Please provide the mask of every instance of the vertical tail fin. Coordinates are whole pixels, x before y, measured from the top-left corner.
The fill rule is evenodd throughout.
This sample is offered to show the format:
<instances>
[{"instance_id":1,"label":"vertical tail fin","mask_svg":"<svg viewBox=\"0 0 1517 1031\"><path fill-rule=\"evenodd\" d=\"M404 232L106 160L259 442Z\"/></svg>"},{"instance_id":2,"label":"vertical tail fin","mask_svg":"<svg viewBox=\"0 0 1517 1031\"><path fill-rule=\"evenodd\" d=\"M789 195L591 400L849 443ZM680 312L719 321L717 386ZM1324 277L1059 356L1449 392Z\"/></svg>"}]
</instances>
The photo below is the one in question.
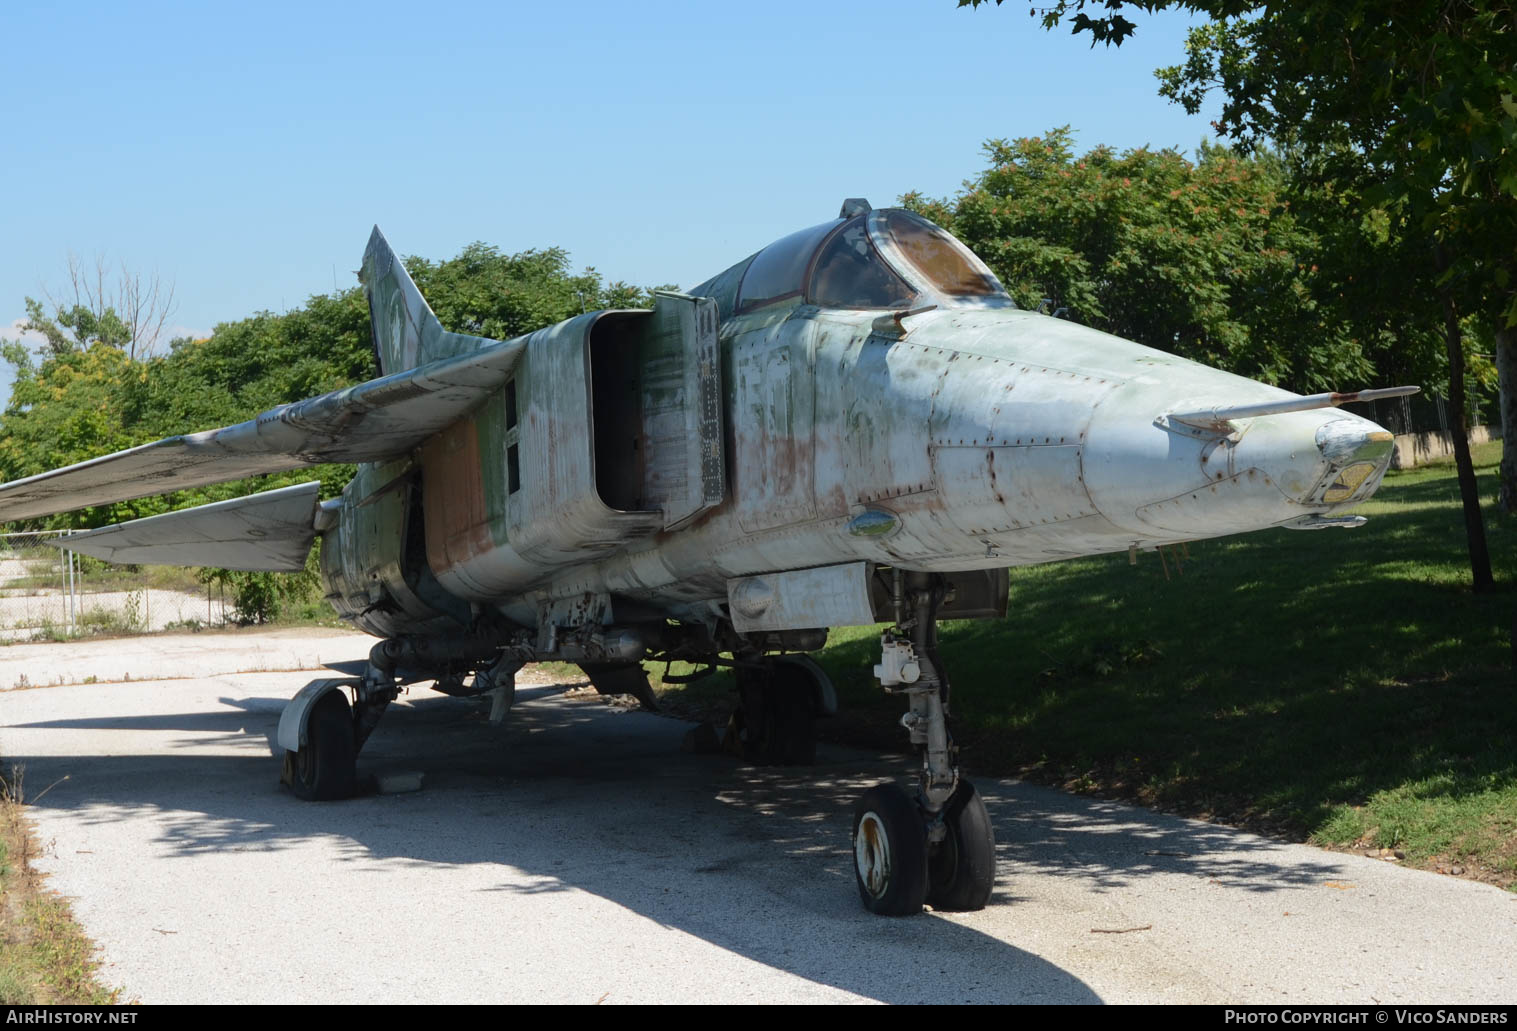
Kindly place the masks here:
<instances>
[{"instance_id":1,"label":"vertical tail fin","mask_svg":"<svg viewBox=\"0 0 1517 1031\"><path fill-rule=\"evenodd\" d=\"M483 338L446 332L376 224L367 244L359 277L364 287L370 310L372 339L381 375L388 375L472 351L489 342Z\"/></svg>"}]
</instances>

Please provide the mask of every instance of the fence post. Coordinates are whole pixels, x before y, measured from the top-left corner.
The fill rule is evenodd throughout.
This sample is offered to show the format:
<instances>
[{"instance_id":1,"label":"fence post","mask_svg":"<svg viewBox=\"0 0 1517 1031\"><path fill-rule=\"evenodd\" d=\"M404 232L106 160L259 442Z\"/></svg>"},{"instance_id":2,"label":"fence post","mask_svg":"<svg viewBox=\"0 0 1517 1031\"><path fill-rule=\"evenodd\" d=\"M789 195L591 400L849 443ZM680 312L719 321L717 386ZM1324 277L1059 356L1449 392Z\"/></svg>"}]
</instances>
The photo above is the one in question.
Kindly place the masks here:
<instances>
[{"instance_id":1,"label":"fence post","mask_svg":"<svg viewBox=\"0 0 1517 1031\"><path fill-rule=\"evenodd\" d=\"M77 633L77 611L73 557L73 551L66 547L62 550L65 561L65 580L67 593L66 610L68 629L69 634ZM71 534L64 532L65 539Z\"/></svg>"}]
</instances>

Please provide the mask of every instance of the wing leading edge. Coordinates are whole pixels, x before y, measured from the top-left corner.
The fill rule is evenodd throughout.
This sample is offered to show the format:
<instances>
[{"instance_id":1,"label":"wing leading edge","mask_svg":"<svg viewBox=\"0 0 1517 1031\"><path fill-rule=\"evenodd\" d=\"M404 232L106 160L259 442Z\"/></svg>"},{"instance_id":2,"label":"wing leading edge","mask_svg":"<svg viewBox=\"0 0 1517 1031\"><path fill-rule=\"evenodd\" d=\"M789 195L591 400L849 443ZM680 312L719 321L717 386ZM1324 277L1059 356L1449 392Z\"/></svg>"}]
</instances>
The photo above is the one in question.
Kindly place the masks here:
<instances>
[{"instance_id":1,"label":"wing leading edge","mask_svg":"<svg viewBox=\"0 0 1517 1031\"><path fill-rule=\"evenodd\" d=\"M317 397L276 407L249 421L213 430L177 436L0 485L0 523L325 463L378 461L403 455L468 413L507 381L526 346L526 337L501 342L444 331L376 227L365 258L365 285L372 307L378 293L391 317L374 319L375 340L381 354L415 350L396 343L412 334L449 356Z\"/></svg>"},{"instance_id":2,"label":"wing leading edge","mask_svg":"<svg viewBox=\"0 0 1517 1031\"><path fill-rule=\"evenodd\" d=\"M461 418L504 384L526 345L524 338L492 344L470 355L440 361L268 411L254 419L224 428L173 437L84 462L0 485L0 521L9 521L330 462L376 461L407 454L426 439Z\"/></svg>"}]
</instances>

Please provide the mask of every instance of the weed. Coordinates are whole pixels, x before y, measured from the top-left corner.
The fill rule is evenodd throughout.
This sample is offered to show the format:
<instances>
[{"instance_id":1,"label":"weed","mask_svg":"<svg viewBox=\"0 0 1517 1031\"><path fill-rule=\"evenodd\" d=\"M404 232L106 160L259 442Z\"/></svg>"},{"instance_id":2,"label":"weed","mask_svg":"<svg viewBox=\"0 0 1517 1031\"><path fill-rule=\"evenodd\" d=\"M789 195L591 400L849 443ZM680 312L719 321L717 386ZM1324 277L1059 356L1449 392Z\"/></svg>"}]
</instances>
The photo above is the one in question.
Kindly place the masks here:
<instances>
[{"instance_id":1,"label":"weed","mask_svg":"<svg viewBox=\"0 0 1517 1031\"><path fill-rule=\"evenodd\" d=\"M140 632L146 629L145 604L145 591L137 590L128 593L125 600L121 617L122 628L129 632Z\"/></svg>"},{"instance_id":2,"label":"weed","mask_svg":"<svg viewBox=\"0 0 1517 1031\"><path fill-rule=\"evenodd\" d=\"M31 870L29 861L34 845L23 816L23 769L18 765L0 779L0 895L5 901L0 906L0 1005L105 1005L119 1002L119 993L99 983L96 949L73 919L67 901L44 888L41 878Z\"/></svg>"}]
</instances>

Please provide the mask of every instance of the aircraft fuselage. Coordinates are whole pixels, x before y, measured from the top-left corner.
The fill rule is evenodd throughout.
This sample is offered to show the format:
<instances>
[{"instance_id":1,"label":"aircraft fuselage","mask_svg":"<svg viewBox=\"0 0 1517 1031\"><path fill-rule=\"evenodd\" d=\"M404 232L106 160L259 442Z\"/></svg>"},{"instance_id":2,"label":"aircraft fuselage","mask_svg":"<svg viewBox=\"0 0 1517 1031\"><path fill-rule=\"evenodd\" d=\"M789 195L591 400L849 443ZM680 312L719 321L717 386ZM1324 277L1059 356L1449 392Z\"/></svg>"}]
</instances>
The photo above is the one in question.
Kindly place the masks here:
<instances>
[{"instance_id":1,"label":"aircraft fuselage","mask_svg":"<svg viewBox=\"0 0 1517 1031\"><path fill-rule=\"evenodd\" d=\"M1279 401L1295 395L1065 321L1007 306L940 307L894 320L877 312L840 312L805 304L730 317L718 329L724 500L671 530L647 501L649 475L624 474L657 445L659 384L616 357L619 313L593 313L532 335L516 378L484 406L422 447L419 466L428 571L448 596L497 608L519 625L531 627L545 603L587 594L644 602L679 616L702 618L728 599L729 580L755 574L859 562L930 572L1003 568L1243 532L1329 514L1371 494L1389 462L1388 434L1367 420L1334 409L1271 415L1208 431L1162 423L1164 414L1211 404ZM381 519L385 500L365 501L408 467L367 467L354 484L348 510ZM1322 489L1342 468L1368 460L1373 470L1331 503ZM392 541L391 575L400 578L403 534L392 529L371 536ZM384 551L367 544L360 561L374 566ZM402 493L393 491L391 519L402 518ZM1331 456L1323 447L1325 433L1340 445Z\"/></svg>"}]
</instances>

